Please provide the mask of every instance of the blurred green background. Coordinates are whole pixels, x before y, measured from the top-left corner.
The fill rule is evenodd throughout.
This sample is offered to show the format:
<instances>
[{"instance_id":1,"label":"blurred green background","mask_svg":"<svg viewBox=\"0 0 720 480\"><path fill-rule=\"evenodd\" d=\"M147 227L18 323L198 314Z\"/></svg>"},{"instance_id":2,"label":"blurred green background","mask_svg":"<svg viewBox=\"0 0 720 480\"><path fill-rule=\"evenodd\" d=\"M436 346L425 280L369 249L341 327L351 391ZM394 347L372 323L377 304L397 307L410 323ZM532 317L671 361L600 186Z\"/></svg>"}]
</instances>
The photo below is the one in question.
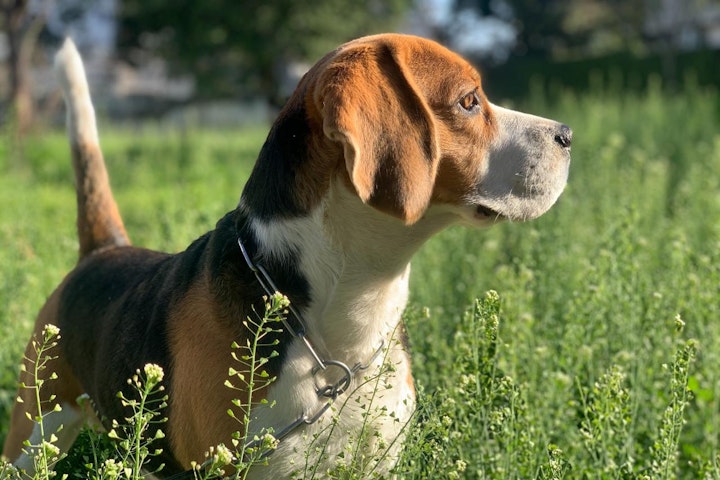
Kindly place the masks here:
<instances>
[{"instance_id":1,"label":"blurred green background","mask_svg":"<svg viewBox=\"0 0 720 480\"><path fill-rule=\"evenodd\" d=\"M0 44L3 142L0 146L0 443L4 438L16 387L17 367L39 306L76 260L75 214L68 145L59 130L63 114L49 67L52 50L68 31L83 49L101 121L100 131L116 197L135 244L176 252L213 226L220 216L235 205L270 123L302 72L328 50L350 38L379 31L411 32L435 38L471 59L484 73L484 87L493 101L568 123L575 131L569 185L555 208L529 224L502 224L486 230L448 229L426 244L414 261L407 319L420 398L418 414L399 465L400 478L638 478L720 478L720 15L720 4L710 0L548 1L281 1L277 2L68 0L49 2L0 0L4 38ZM80 453L66 467L76 479L86 473ZM483 295L490 288L499 292L499 301ZM360 473L338 478L366 478Z\"/></svg>"},{"instance_id":2,"label":"blurred green background","mask_svg":"<svg viewBox=\"0 0 720 480\"><path fill-rule=\"evenodd\" d=\"M641 92L650 78L659 77L664 90L677 93L689 76L699 85L716 85L720 80L720 2L716 0L403 0L278 0L272 1L194 0L2 0L0 13L0 120L22 133L59 120L59 100L49 71L52 54L63 37L72 35L85 58L98 110L107 118L132 122L144 117L179 124L227 125L271 120L306 69L338 44L359 36L386 31L406 32L433 38L466 56L484 71L487 91L493 101L522 101L536 88L551 97L567 90L578 93L597 90L608 85L620 90Z\"/></svg>"}]
</instances>

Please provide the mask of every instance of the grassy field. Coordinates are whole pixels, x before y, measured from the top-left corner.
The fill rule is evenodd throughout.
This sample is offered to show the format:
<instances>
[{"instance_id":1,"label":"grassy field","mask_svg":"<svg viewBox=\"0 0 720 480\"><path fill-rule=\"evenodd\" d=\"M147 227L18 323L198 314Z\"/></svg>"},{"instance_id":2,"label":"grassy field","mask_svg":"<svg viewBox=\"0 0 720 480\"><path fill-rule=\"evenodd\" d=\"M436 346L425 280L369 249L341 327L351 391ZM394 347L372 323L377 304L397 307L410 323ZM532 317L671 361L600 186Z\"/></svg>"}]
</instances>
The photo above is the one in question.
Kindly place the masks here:
<instances>
[{"instance_id":1,"label":"grassy field","mask_svg":"<svg viewBox=\"0 0 720 480\"><path fill-rule=\"evenodd\" d=\"M570 182L558 205L541 219L527 224L503 224L484 231L451 228L428 243L413 263L411 304L407 316L421 403L399 469L402 478L571 478L720 478L720 94L688 85L683 93L669 96L652 84L642 96L605 92L584 96L563 95L550 105L538 98L519 107L564 121L575 129ZM139 131L100 128L114 189L134 243L177 252L206 230L236 203L265 131L167 131L147 126ZM31 139L21 162L3 141L0 161L0 442L4 439L15 387L16 369L38 307L75 261L74 202L67 146L61 133Z\"/></svg>"}]
</instances>

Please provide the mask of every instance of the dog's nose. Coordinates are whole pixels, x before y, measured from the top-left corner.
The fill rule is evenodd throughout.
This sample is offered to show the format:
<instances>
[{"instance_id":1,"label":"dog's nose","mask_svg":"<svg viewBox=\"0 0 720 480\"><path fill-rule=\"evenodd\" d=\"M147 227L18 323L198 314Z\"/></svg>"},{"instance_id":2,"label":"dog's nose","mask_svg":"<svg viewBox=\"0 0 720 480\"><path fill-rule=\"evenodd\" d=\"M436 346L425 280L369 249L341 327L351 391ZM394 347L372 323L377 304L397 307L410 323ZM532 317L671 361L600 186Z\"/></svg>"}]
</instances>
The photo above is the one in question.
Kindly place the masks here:
<instances>
[{"instance_id":1,"label":"dog's nose","mask_svg":"<svg viewBox=\"0 0 720 480\"><path fill-rule=\"evenodd\" d=\"M555 136L554 139L558 144L565 148L569 148L571 146L573 133L570 127L564 124L560 126L559 131Z\"/></svg>"}]
</instances>

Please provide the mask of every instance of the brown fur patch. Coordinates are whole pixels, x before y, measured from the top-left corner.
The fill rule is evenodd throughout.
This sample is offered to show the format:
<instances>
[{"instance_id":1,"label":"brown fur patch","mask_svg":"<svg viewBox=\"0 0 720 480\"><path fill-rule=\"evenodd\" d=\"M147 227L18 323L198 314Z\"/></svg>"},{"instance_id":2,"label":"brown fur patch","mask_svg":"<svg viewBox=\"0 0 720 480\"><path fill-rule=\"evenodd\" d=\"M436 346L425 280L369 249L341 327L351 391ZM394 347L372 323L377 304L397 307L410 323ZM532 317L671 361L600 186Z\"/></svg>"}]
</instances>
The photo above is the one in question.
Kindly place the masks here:
<instances>
[{"instance_id":1,"label":"brown fur patch","mask_svg":"<svg viewBox=\"0 0 720 480\"><path fill-rule=\"evenodd\" d=\"M232 329L226 324L218 321L217 305L212 302L204 278L200 278L173 312L169 321L169 339L173 370L170 401L171 415L168 426L173 453L178 461L186 468L190 468L190 462L202 460L207 449L221 442L229 446L233 432L242 431L243 426L228 415L227 410L231 408L233 399L238 399L244 405L247 401L247 392L234 391L224 385L229 376L228 369L229 365L240 370L240 366L231 357L231 343L235 341L243 346L248 333L238 324L238 328ZM261 390L253 392L253 403L261 401L267 392ZM244 412L235 409L240 419Z\"/></svg>"},{"instance_id":2,"label":"brown fur patch","mask_svg":"<svg viewBox=\"0 0 720 480\"><path fill-rule=\"evenodd\" d=\"M436 140L434 130L434 120L415 82L413 75L407 68L404 49L398 43L381 41L370 43L352 43L329 62L317 80L318 86L315 91L315 102L323 117L323 128L325 135L343 145L345 164L350 180L361 199L380 210L398 217L408 223L416 221L427 207L437 164Z\"/></svg>"},{"instance_id":3,"label":"brown fur patch","mask_svg":"<svg viewBox=\"0 0 720 480\"><path fill-rule=\"evenodd\" d=\"M340 175L363 201L410 224L420 218L431 201L458 203L471 192L482 166L485 151L496 132L492 110L482 93L480 74L461 57L437 44L412 37L387 35L382 37L370 37L349 43L324 58L304 77L296 93L288 102L287 111L304 110L310 130L308 142L310 159L296 170L296 197L303 206L310 208L320 202L333 175ZM470 116L458 110L458 101L469 92L477 92L482 104L482 114Z\"/></svg>"},{"instance_id":4,"label":"brown fur patch","mask_svg":"<svg viewBox=\"0 0 720 480\"><path fill-rule=\"evenodd\" d=\"M432 199L441 203L462 204L466 196L473 193L480 173L485 168L486 153L497 131L494 116L487 100L483 99L482 104L483 113L476 117L465 117L458 115L453 121L443 122L438 130L442 154Z\"/></svg>"}]
</instances>

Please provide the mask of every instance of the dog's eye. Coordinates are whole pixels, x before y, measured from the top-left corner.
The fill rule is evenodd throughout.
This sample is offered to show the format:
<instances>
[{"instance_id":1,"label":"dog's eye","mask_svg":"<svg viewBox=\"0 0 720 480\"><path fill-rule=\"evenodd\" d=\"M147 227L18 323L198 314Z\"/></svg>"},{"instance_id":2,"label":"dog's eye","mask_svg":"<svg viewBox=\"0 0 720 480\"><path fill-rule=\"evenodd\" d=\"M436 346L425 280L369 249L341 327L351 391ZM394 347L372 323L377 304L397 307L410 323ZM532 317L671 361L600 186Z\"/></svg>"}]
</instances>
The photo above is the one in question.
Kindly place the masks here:
<instances>
[{"instance_id":1,"label":"dog's eye","mask_svg":"<svg viewBox=\"0 0 720 480\"><path fill-rule=\"evenodd\" d=\"M480 107L480 101L478 97L476 92L472 92L463 96L460 101L459 104L465 111L469 112L473 112L477 111Z\"/></svg>"}]
</instances>

